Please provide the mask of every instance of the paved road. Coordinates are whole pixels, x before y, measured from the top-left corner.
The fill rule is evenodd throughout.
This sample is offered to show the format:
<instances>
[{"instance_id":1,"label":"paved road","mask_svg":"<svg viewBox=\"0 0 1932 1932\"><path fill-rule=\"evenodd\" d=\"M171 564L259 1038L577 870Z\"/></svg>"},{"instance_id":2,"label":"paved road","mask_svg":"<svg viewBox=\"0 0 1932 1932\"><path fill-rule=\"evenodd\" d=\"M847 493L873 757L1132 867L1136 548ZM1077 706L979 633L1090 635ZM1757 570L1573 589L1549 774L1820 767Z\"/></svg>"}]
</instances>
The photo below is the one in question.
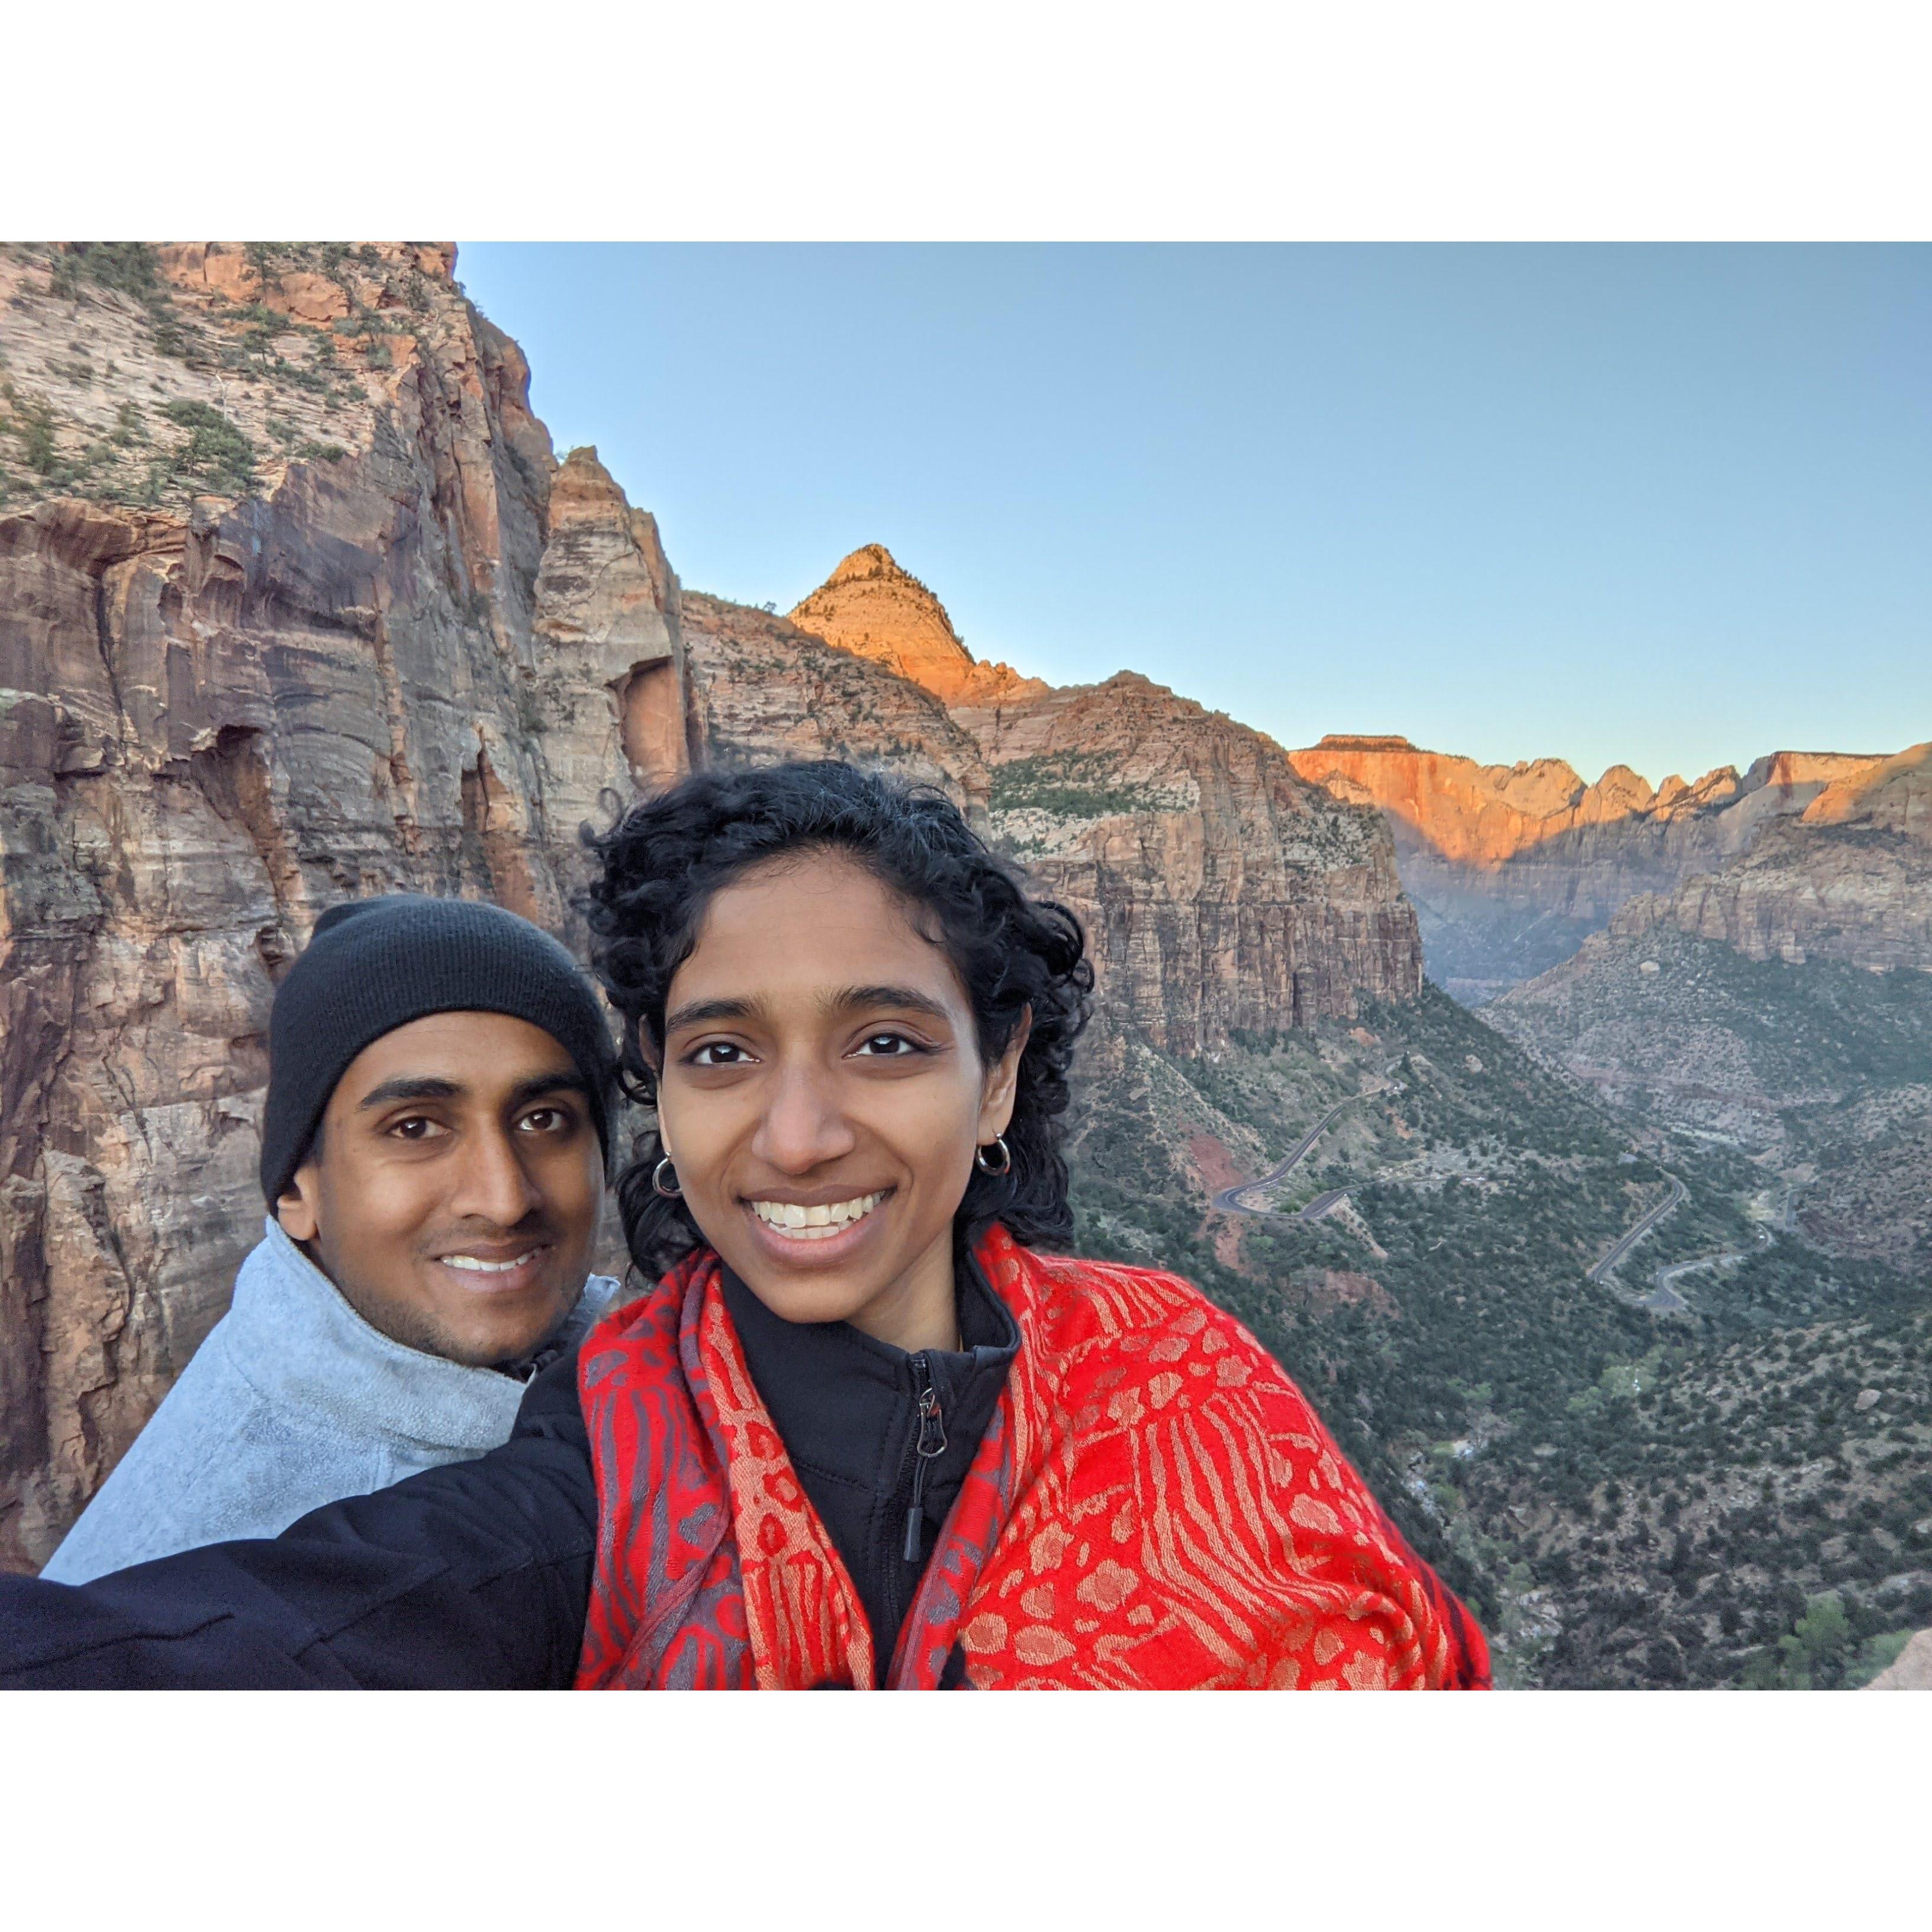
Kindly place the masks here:
<instances>
[{"instance_id":1,"label":"paved road","mask_svg":"<svg viewBox=\"0 0 1932 1932\"><path fill-rule=\"evenodd\" d=\"M1666 1174L1672 1190L1666 1199L1647 1212L1620 1238L1608 1254L1587 1273L1586 1279L1592 1282L1601 1282L1636 1245L1688 1196L1688 1188L1674 1175Z\"/></svg>"},{"instance_id":2,"label":"paved road","mask_svg":"<svg viewBox=\"0 0 1932 1932\"><path fill-rule=\"evenodd\" d=\"M1311 1222L1320 1220L1336 1204L1346 1198L1349 1190L1345 1189L1330 1190L1317 1196L1300 1210L1294 1218Z\"/></svg>"},{"instance_id":3,"label":"paved road","mask_svg":"<svg viewBox=\"0 0 1932 1932\"><path fill-rule=\"evenodd\" d=\"M1256 1214L1269 1214L1276 1210L1250 1205L1240 1197L1284 1179L1308 1153L1336 1116L1345 1108L1367 1096L1358 1094L1340 1100L1324 1113L1285 1160L1259 1179L1222 1190L1213 1196L1211 1206L1221 1211ZM1380 1092L1380 1088L1369 1091Z\"/></svg>"}]
</instances>

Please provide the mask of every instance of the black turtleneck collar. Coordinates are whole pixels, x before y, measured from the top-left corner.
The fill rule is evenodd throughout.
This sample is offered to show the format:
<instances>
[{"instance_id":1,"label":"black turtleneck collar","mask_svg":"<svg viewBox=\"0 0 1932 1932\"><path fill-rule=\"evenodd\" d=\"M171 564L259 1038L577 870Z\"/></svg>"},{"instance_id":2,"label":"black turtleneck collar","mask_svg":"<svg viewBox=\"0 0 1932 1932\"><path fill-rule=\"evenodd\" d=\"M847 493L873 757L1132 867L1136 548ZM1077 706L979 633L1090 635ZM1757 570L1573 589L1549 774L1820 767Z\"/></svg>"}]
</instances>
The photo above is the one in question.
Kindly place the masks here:
<instances>
[{"instance_id":1,"label":"black turtleneck collar","mask_svg":"<svg viewBox=\"0 0 1932 1932\"><path fill-rule=\"evenodd\" d=\"M856 1586L874 1636L878 1681L883 1684L906 1611L992 1417L1021 1340L1018 1324L968 1252L955 1262L962 1350L908 1352L869 1337L847 1323L793 1324L773 1314L728 1268L722 1269L722 1291L749 1370L806 1492ZM922 1432L921 1398L929 1389L932 1402ZM922 1435L930 1454L918 1454Z\"/></svg>"}]
</instances>

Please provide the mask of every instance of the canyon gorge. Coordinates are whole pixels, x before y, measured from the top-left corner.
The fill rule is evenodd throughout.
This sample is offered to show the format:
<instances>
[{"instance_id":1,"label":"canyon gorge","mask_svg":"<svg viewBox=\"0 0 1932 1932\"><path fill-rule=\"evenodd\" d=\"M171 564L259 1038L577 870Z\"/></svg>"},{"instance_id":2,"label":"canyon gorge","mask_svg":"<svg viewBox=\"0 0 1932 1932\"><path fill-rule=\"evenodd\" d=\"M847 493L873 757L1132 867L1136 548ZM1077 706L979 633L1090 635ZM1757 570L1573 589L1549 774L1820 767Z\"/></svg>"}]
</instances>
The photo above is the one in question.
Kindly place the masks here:
<instances>
[{"instance_id":1,"label":"canyon gorge","mask_svg":"<svg viewBox=\"0 0 1932 1932\"><path fill-rule=\"evenodd\" d=\"M1478 1607L1511 1684L1845 1682L1871 1676L1932 1612L1932 1521L1916 1483L1931 1449L1932 752L1782 752L1655 787L1622 766L1592 784L1556 759L1489 766L1389 737L1330 736L1295 750L1129 670L1067 688L969 652L938 596L876 542L851 550L784 615L682 585L657 530L588 447L560 454L532 411L524 356L463 294L448 244L0 246L0 1566L38 1566L218 1318L263 1213L254 1174L274 988L328 904L397 889L495 898L580 946L584 828L690 770L836 757L938 789L1086 926L1099 984L1069 1139L1078 1244L1186 1273L1248 1323L1298 1378L1414 1542ZM1678 1186L1684 1196L1619 1272L1599 1264ZM1808 1649L1828 1598L1845 1611L1835 1651ZM1227 1204L1268 1174L1265 1202Z\"/></svg>"},{"instance_id":2,"label":"canyon gorge","mask_svg":"<svg viewBox=\"0 0 1932 1932\"><path fill-rule=\"evenodd\" d=\"M1236 1030L1292 1028L1419 990L1420 946L1382 819L1303 780L1270 741L1134 676L1071 693L970 658L937 599L876 545L854 552L787 619L682 590L655 530L586 448L559 460L528 404L529 372L518 349L463 298L448 245L128 245L0 252L0 972L4 981L0 1143L0 1562L42 1561L218 1316L263 1211L253 1178L273 986L325 908L340 898L400 889L490 896L576 940L583 825L696 764L809 754L848 758L943 788L1090 924L1107 1022L1183 1055L1210 1049Z\"/></svg>"}]
</instances>

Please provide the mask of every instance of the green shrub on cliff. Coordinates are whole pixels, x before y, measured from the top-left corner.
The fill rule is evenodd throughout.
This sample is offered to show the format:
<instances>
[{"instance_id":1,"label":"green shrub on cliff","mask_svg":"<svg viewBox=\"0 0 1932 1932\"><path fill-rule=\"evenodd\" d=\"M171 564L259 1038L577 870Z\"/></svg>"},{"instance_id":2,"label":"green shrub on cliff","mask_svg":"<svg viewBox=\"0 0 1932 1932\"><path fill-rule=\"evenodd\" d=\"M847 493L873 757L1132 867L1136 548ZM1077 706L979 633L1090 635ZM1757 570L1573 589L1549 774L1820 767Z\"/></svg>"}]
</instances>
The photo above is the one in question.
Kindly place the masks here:
<instances>
[{"instance_id":1,"label":"green shrub on cliff","mask_svg":"<svg viewBox=\"0 0 1932 1932\"><path fill-rule=\"evenodd\" d=\"M224 415L206 403L177 400L166 404L162 412L168 421L188 432L188 440L173 455L168 466L174 479L190 479L203 484L209 494L240 496L257 488L255 447L249 437Z\"/></svg>"}]
</instances>

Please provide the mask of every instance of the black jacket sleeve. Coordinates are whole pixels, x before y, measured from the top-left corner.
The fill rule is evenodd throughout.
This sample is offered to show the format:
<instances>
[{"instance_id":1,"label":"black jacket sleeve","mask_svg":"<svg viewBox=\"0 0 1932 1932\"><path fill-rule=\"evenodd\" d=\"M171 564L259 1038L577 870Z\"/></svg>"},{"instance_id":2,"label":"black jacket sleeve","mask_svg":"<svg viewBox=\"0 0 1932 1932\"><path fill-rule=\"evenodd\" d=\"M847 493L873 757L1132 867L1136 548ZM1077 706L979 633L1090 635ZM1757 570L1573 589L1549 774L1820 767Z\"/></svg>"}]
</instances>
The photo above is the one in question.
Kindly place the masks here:
<instances>
[{"instance_id":1,"label":"black jacket sleeve","mask_svg":"<svg viewBox=\"0 0 1932 1932\"><path fill-rule=\"evenodd\" d=\"M507 1443L479 1459L428 1471L377 1493L328 1504L304 1516L277 1538L218 1544L139 1565L78 1586L0 1576L0 1688L568 1688L580 1646L596 1544L596 1490L572 1352L532 1382Z\"/></svg>"}]
</instances>

